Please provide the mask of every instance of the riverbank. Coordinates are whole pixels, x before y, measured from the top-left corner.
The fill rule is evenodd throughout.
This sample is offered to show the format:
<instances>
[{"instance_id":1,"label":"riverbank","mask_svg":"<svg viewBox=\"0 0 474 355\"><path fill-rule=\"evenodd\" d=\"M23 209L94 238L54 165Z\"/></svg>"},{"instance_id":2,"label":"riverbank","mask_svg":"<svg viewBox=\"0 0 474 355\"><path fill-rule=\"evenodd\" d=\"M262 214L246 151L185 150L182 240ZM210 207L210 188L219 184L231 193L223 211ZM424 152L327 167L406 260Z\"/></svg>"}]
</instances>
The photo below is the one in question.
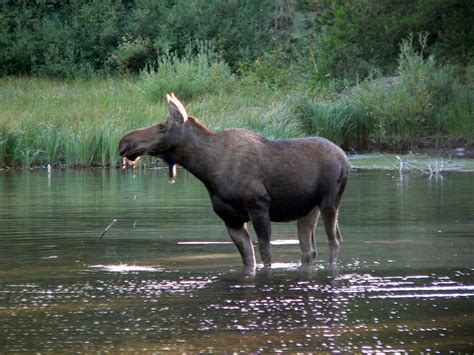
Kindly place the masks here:
<instances>
[{"instance_id":1,"label":"riverbank","mask_svg":"<svg viewBox=\"0 0 474 355\"><path fill-rule=\"evenodd\" d=\"M131 77L113 77L64 81L27 77L9 77L0 79L0 166L28 168L40 166L65 167L112 167L120 163L116 144L127 131L157 123L168 115L164 92L184 92L182 99L190 114L201 119L202 123L213 130L235 127L247 128L269 139L278 139L308 136L324 136L350 152L373 151L405 152L423 149L433 155L441 155L445 161L459 149L468 152L474 145L474 100L469 99L474 90L467 84L462 97L446 106L439 106L436 111L430 102L410 101L407 96L397 96L396 101L390 101L393 95L398 94L410 87L401 86L396 89L381 85L378 81L368 82L342 96L334 89L320 87L309 90L303 86L290 89L272 88L250 76L238 78L225 70L218 72L210 66L203 76L214 74L217 80L226 81L222 92L197 88L184 90L173 86L173 76L169 73L151 72ZM386 165L383 161L374 164L372 158L362 164L357 158L355 167L397 165L397 161ZM422 112L423 120L412 112L427 108ZM445 118L443 122L438 121L443 112ZM398 108L412 105L401 112ZM144 163L152 164L152 160L145 160ZM461 92L459 87L454 92ZM381 103L388 103L384 108Z\"/></svg>"},{"instance_id":2,"label":"riverbank","mask_svg":"<svg viewBox=\"0 0 474 355\"><path fill-rule=\"evenodd\" d=\"M442 174L448 172L461 172L474 173L474 157L469 157L461 155L437 154L433 155L423 154L403 154L372 152L373 153L353 154L348 155L350 162L353 171L378 170L383 170L405 174L413 174L433 176ZM49 165L35 165L29 168L17 167L0 166L0 171L17 170L44 170L53 169L57 170L76 169L83 169L83 167L69 167L65 165L60 165L53 168ZM145 157L136 168L140 169L167 169L167 165L163 162L157 159L149 158ZM121 169L121 164L114 166L102 166L91 167L94 169Z\"/></svg>"},{"instance_id":3,"label":"riverbank","mask_svg":"<svg viewBox=\"0 0 474 355\"><path fill-rule=\"evenodd\" d=\"M424 154L410 154L378 153L356 154L349 155L350 164L354 170L378 170L397 171L401 173L407 173L433 175L438 175L447 172L474 172L474 158L463 156L461 151L457 151L459 155L439 154L432 155Z\"/></svg>"}]
</instances>

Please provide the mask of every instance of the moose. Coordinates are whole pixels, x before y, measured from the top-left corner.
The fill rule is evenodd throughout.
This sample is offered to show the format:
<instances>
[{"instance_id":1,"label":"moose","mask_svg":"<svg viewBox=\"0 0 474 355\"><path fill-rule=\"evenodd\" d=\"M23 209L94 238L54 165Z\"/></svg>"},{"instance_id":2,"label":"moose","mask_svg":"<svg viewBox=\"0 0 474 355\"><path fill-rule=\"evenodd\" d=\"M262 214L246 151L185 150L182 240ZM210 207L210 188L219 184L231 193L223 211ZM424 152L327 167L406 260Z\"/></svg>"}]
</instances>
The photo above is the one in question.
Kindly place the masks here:
<instances>
[{"instance_id":1,"label":"moose","mask_svg":"<svg viewBox=\"0 0 474 355\"><path fill-rule=\"evenodd\" d=\"M350 166L346 155L343 150L329 140L319 137L296 138L280 140L268 140L246 129L237 128L214 131L207 128L196 118L189 115L180 100L173 93L167 95L170 116L160 123L124 134L119 144L120 155L125 159L132 162L143 155L150 155L164 160L169 165L170 177L174 178L176 164L187 170L203 183L208 191L214 212L222 219L232 240L240 253L244 266L256 268L254 248L247 229L247 222L251 221L257 237L260 256L265 267L271 267L271 222L287 222L296 220L302 265L311 264L316 259L315 228L321 213L329 243L329 262L332 267L336 263L342 238L338 224L338 212L340 201L346 185Z\"/></svg>"}]
</instances>

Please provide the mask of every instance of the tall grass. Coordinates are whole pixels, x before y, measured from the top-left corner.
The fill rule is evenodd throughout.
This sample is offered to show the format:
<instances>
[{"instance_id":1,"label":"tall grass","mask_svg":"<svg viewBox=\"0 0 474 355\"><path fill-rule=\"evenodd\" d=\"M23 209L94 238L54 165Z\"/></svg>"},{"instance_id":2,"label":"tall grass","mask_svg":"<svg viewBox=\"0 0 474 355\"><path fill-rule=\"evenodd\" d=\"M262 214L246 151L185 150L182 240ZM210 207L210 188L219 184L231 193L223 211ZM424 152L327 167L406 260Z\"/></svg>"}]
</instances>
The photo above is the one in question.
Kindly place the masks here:
<instances>
[{"instance_id":1,"label":"tall grass","mask_svg":"<svg viewBox=\"0 0 474 355\"><path fill-rule=\"evenodd\" d=\"M8 78L0 80L0 98L2 110L0 112L0 165L28 167L49 164L55 165L84 167L91 166L115 166L119 161L117 144L122 135L130 130L151 125L165 118L168 113L164 92L160 100L153 89L147 86L149 78L141 76L137 78L109 78L84 81L78 80L63 82L37 78ZM290 96L274 94L263 86L256 91L253 80L242 80L227 93L197 92L191 95L195 99L187 100L182 98L180 92L176 92L184 102L191 114L200 118L205 125L212 129L222 129L232 127L242 127L251 129L269 138L281 138L300 135L304 133L299 122L292 113ZM171 91L172 87L166 87L167 92Z\"/></svg>"},{"instance_id":2,"label":"tall grass","mask_svg":"<svg viewBox=\"0 0 474 355\"><path fill-rule=\"evenodd\" d=\"M134 128L149 125L165 114L165 107L151 103L133 90L131 82L121 79L98 79L86 81L82 80L63 82L37 78L6 78L0 80L0 99L2 109L0 113L0 162L7 165L28 167L28 166L45 164L77 166L114 165L118 159L117 144L123 133Z\"/></svg>"},{"instance_id":3,"label":"tall grass","mask_svg":"<svg viewBox=\"0 0 474 355\"><path fill-rule=\"evenodd\" d=\"M334 103L330 102L314 102L305 97L296 107L296 113L306 128L306 131L311 132L315 135L325 137L333 141L338 144L343 144L346 138L350 133L355 136L357 136L356 132L351 132L353 128L350 119L351 117L348 106L343 103L338 102Z\"/></svg>"},{"instance_id":4,"label":"tall grass","mask_svg":"<svg viewBox=\"0 0 474 355\"><path fill-rule=\"evenodd\" d=\"M209 128L216 130L237 127L249 129L269 139L278 139L301 136L305 134L304 129L301 123L293 113L292 110L294 99L292 95L280 94L269 91L261 91L253 94L248 90L242 88L229 95L219 97L210 95L204 98L194 110L197 114Z\"/></svg>"}]
</instances>

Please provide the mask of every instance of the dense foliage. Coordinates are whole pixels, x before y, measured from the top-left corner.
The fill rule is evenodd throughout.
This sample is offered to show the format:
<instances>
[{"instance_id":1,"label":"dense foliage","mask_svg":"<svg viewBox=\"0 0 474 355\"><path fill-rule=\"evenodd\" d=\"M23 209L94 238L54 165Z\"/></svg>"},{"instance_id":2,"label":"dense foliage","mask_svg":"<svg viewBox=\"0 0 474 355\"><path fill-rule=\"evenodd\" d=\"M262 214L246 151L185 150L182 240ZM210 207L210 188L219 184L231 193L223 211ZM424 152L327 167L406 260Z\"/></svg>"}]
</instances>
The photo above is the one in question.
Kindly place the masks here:
<instances>
[{"instance_id":1,"label":"dense foliage","mask_svg":"<svg viewBox=\"0 0 474 355\"><path fill-rule=\"evenodd\" d=\"M254 58L261 49L261 43L267 42L269 35L267 28L270 17L270 1L254 0L244 1L172 0L91 0L16 0L2 2L0 12L0 74L39 74L58 77L82 76L117 71L137 71L160 56L172 53L181 56L189 45L197 41L210 40L228 63L234 64L243 58Z\"/></svg>"},{"instance_id":2,"label":"dense foliage","mask_svg":"<svg viewBox=\"0 0 474 355\"><path fill-rule=\"evenodd\" d=\"M324 0L312 1L303 1L305 10L312 10L313 15L309 27L314 30L313 35L317 44L317 57L319 61L318 74L322 77L328 75L353 79L357 76L365 77L372 71L380 69L385 72L393 71L396 67L396 61L402 41L412 33L424 33L428 35L424 55L435 55L441 62L452 62L465 64L472 63L474 59L474 6L471 0L370 0L364 1Z\"/></svg>"},{"instance_id":3,"label":"dense foliage","mask_svg":"<svg viewBox=\"0 0 474 355\"><path fill-rule=\"evenodd\" d=\"M183 56L189 46L201 41L211 42L215 49L235 72L245 68L258 71L262 77L274 82L280 78L286 83L288 67L298 69L290 75L310 76L317 79L331 77L352 79L366 76L373 70L389 71L395 69L397 54L402 40L412 32L428 32L429 36L426 54L434 54L442 62L472 63L474 56L474 7L469 0L359 0L353 1L331 0L122 0L5 0L0 2L0 75L23 74L38 74L56 77L73 77L116 72L137 71L165 55Z\"/></svg>"}]
</instances>

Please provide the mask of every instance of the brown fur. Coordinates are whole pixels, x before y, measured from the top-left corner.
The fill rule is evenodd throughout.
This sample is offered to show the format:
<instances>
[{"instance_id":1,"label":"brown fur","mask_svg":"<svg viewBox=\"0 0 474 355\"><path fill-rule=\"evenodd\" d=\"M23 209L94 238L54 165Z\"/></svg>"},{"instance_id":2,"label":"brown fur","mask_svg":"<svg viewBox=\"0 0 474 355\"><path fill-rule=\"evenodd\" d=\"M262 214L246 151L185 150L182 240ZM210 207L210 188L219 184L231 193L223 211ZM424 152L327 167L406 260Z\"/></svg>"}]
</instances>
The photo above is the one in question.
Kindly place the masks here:
<instances>
[{"instance_id":1,"label":"brown fur","mask_svg":"<svg viewBox=\"0 0 474 355\"><path fill-rule=\"evenodd\" d=\"M119 143L120 154L133 160L140 155L147 154L159 157L172 166L179 164L201 180L208 190L214 210L225 223L231 236L239 250L245 265L254 267L255 259L246 226L247 221L252 221L259 241L260 254L265 265L271 264L270 238L271 234L270 221L285 221L298 220L298 229L303 263L314 261L316 254L314 243L314 228L321 211L330 243L330 263L335 263L342 238L337 224L337 212L349 171L349 164L345 153L333 143L323 138L314 137L271 141L244 129L230 129L212 132L193 117L183 118L170 101L170 111L172 115L160 124L127 133Z\"/></svg>"}]
</instances>

